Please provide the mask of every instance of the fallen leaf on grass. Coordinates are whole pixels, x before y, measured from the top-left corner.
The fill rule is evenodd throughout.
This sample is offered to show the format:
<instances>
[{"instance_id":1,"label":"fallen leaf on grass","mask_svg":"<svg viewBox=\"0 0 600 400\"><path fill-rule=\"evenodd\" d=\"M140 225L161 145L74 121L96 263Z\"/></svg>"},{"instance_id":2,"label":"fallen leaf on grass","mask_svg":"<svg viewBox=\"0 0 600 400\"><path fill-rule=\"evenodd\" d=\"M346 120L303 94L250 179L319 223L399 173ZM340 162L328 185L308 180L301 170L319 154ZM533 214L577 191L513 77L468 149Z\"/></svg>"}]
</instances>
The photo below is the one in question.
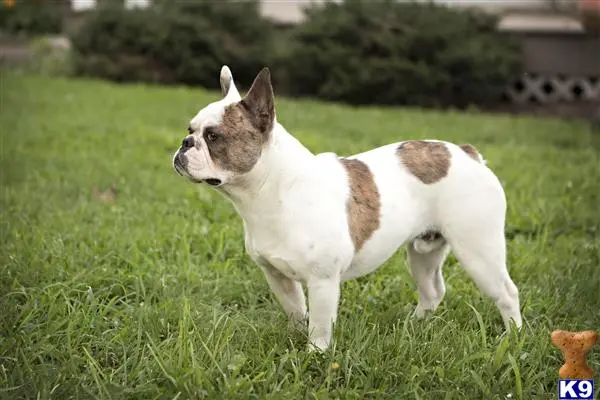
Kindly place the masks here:
<instances>
[{"instance_id":1,"label":"fallen leaf on grass","mask_svg":"<svg viewBox=\"0 0 600 400\"><path fill-rule=\"evenodd\" d=\"M94 186L92 195L95 200L101 201L107 203L114 203L116 200L117 190L115 184L113 184L105 190L100 190Z\"/></svg>"}]
</instances>

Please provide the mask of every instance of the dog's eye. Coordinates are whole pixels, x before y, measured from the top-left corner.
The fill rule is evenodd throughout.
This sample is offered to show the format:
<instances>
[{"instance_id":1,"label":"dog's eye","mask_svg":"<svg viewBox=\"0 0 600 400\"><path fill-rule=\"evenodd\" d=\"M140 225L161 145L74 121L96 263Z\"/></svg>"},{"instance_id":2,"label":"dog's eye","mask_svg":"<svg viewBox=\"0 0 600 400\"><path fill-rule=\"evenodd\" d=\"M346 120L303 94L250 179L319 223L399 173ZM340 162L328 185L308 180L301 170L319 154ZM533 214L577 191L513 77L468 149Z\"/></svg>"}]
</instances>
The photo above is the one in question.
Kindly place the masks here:
<instances>
[{"instance_id":1,"label":"dog's eye","mask_svg":"<svg viewBox=\"0 0 600 400\"><path fill-rule=\"evenodd\" d=\"M217 140L219 136L215 131L211 129L207 129L205 132L205 137L207 141L212 142L216 141Z\"/></svg>"},{"instance_id":2,"label":"dog's eye","mask_svg":"<svg viewBox=\"0 0 600 400\"><path fill-rule=\"evenodd\" d=\"M188 125L187 130L189 134L193 134L194 132L193 128L190 126L189 127Z\"/></svg>"}]
</instances>

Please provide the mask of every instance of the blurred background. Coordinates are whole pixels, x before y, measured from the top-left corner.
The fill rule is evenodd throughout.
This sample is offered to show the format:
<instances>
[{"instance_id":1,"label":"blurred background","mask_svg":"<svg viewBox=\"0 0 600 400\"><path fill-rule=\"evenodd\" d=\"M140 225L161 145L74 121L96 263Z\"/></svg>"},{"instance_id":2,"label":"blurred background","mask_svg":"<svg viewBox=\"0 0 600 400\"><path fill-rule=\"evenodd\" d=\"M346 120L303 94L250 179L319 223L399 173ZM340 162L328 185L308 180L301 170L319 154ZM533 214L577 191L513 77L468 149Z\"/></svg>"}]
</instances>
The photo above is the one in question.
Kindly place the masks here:
<instances>
[{"instance_id":1,"label":"blurred background","mask_svg":"<svg viewBox=\"0 0 600 400\"><path fill-rule=\"evenodd\" d=\"M0 67L56 75L72 75L94 77L113 81L195 85L212 89L219 87L216 77L221 64L230 65L238 82L245 89L261 66L271 66L277 94L306 96L351 104L405 105L423 107L449 107L582 118L600 123L600 0L475 0L359 1L259 0L254 1L84 0L2 0L0 11Z\"/></svg>"}]
</instances>

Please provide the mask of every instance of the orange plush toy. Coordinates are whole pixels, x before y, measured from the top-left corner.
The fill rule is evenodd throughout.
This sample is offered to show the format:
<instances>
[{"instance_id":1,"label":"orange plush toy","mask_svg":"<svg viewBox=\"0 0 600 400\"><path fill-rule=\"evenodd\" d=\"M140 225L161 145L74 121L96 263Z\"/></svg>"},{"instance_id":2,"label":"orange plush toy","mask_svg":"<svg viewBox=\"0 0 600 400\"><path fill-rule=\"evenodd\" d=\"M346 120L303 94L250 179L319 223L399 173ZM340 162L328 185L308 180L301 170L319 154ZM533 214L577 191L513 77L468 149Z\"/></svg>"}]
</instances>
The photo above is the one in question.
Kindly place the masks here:
<instances>
[{"instance_id":1,"label":"orange plush toy","mask_svg":"<svg viewBox=\"0 0 600 400\"><path fill-rule=\"evenodd\" d=\"M593 375L593 370L586 364L586 356L594 345L598 339L598 335L595 331L572 332L560 330L556 330L552 332L551 337L553 344L560 349L563 354L565 361L559 371L559 377L562 379L591 379Z\"/></svg>"}]
</instances>

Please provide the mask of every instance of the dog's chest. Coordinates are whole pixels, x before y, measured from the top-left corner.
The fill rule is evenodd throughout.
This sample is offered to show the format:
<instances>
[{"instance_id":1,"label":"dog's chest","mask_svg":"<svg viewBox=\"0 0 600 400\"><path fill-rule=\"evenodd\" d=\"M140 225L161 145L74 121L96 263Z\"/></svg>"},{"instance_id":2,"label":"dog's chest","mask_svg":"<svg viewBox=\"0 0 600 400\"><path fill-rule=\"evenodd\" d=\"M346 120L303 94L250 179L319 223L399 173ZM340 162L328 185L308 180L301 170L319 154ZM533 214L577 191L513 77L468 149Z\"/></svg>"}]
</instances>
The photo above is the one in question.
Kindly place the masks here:
<instances>
[{"instance_id":1,"label":"dog's chest","mask_svg":"<svg viewBox=\"0 0 600 400\"><path fill-rule=\"evenodd\" d=\"M281 236L268 231L257 234L252 234L246 228L245 233L245 247L247 252L253 261L262 266L268 266L276 269L290 279L298 280L304 278L304 274L299 267L299 263L294 262L293 250L288 248Z\"/></svg>"},{"instance_id":2,"label":"dog's chest","mask_svg":"<svg viewBox=\"0 0 600 400\"><path fill-rule=\"evenodd\" d=\"M246 235L246 250L254 262L261 266L274 268L286 276L291 279L298 280L304 279L305 275L299 266L300 264L294 261L290 251L274 242L269 245L260 246L251 239L253 238Z\"/></svg>"}]
</instances>

